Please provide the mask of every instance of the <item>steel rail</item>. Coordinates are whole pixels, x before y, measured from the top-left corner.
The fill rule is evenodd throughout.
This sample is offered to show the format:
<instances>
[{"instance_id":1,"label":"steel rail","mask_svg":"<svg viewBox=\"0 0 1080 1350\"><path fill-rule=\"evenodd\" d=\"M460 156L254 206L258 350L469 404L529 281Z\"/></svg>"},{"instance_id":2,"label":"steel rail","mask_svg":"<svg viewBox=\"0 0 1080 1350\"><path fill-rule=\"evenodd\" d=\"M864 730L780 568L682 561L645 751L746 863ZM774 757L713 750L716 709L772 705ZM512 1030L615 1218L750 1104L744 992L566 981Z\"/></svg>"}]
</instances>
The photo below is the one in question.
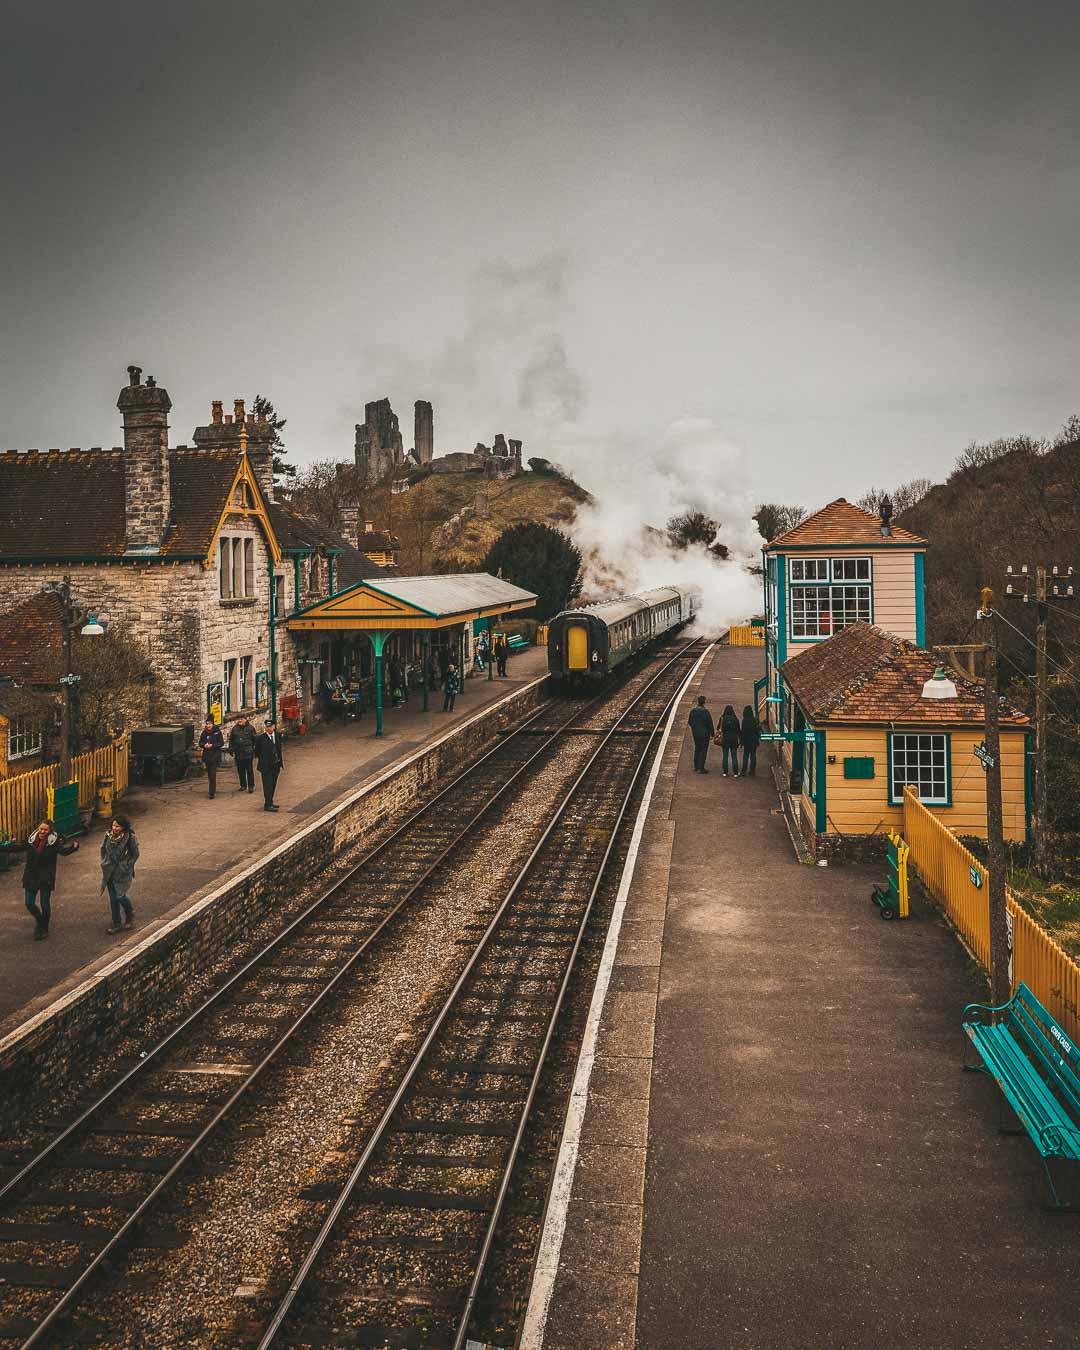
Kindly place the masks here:
<instances>
[{"instance_id":1,"label":"steel rail","mask_svg":"<svg viewBox=\"0 0 1080 1350\"><path fill-rule=\"evenodd\" d=\"M107 1241L22 1344L22 1350L30 1350L69 1310L88 1281L151 1209L179 1173L282 1050L387 927L396 918L445 858L464 840L480 820L530 766L572 723L589 711L602 695L580 706L546 738L485 801L421 875L346 960L205 1125L136 1208ZM41 1167L65 1141L89 1123L137 1077L144 1075L160 1056L176 1043L182 1034L210 1012L246 976L256 969L364 868L433 807L550 708L546 703L520 726L462 772L376 846L255 955L118 1080L107 1091L0 1188L0 1201Z\"/></svg>"},{"instance_id":2,"label":"steel rail","mask_svg":"<svg viewBox=\"0 0 1080 1350\"><path fill-rule=\"evenodd\" d=\"M461 992L542 849L570 805L583 781L622 723L649 691L676 662L696 644L696 640L687 644L670 658L620 715L595 749L563 798L484 931L372 1132L277 1308L258 1346L258 1350L270 1350L300 1291L323 1250L375 1151L386 1135L399 1106L423 1064L432 1045L454 1007ZM648 737L645 754L655 735L655 728L639 733ZM606 863L614 836L614 830L603 858ZM621 823L625 803L618 816ZM665 714L670 706L670 698L665 705ZM489 1244L485 1241L485 1259Z\"/></svg>"}]
</instances>

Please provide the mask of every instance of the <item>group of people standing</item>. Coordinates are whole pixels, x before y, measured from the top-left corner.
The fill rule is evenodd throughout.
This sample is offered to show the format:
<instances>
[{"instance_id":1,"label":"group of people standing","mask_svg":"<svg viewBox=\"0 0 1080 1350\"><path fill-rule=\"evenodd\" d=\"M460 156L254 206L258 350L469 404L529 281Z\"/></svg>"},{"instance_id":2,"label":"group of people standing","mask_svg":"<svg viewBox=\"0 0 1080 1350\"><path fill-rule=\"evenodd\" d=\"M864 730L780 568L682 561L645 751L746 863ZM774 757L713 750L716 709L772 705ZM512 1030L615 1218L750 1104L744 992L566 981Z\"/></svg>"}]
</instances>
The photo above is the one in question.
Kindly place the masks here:
<instances>
[{"instance_id":1,"label":"group of people standing","mask_svg":"<svg viewBox=\"0 0 1080 1350\"><path fill-rule=\"evenodd\" d=\"M52 915L52 896L56 887L57 859L80 850L78 840L66 841L59 835L52 820L43 818L25 844L26 858L22 878L25 906L35 921L34 940L48 939ZM109 829L103 838L100 851L101 879L100 893L109 893L111 925L107 931L111 934L132 928L135 914L129 897L135 874L135 864L140 854L139 844L131 823L126 816L118 815L112 818Z\"/></svg>"},{"instance_id":2,"label":"group of people standing","mask_svg":"<svg viewBox=\"0 0 1080 1350\"><path fill-rule=\"evenodd\" d=\"M256 766L261 777L264 799L264 811L275 811L279 809L274 801L277 782L283 767L282 737L272 716L264 717L262 733L257 733L246 715L241 714L230 730L227 748L235 759L240 792L255 793L254 772ZM198 743L203 763L207 773L209 798L214 800L217 790L217 775L227 745L221 727L208 717Z\"/></svg>"},{"instance_id":3,"label":"group of people standing","mask_svg":"<svg viewBox=\"0 0 1080 1350\"><path fill-rule=\"evenodd\" d=\"M694 772L707 773L706 761L710 745L714 742L720 745L722 750L722 775L728 777L729 757L733 776L756 776L756 753L761 737L760 723L751 705L745 705L741 722L732 705L726 705L722 714L719 730L715 727L712 716L707 707L705 696L699 696L696 706L690 712L688 722L694 744ZM739 765L740 746L742 750L742 769Z\"/></svg>"}]
</instances>

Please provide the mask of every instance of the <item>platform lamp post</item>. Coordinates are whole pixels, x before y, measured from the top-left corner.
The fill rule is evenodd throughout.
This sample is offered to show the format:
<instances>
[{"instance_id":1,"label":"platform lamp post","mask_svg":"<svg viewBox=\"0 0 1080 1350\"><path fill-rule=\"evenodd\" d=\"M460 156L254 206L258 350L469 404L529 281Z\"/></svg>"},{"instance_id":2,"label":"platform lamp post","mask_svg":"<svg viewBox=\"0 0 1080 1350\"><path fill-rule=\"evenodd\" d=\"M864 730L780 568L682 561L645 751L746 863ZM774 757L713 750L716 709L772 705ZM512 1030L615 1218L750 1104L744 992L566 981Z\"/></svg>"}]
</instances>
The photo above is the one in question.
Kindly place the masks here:
<instances>
[{"instance_id":1,"label":"platform lamp post","mask_svg":"<svg viewBox=\"0 0 1080 1350\"><path fill-rule=\"evenodd\" d=\"M71 780L71 745L74 729L72 690L81 677L72 671L72 659L71 641L74 616L71 601L69 577L65 577L60 585L55 588L63 602L63 672L59 681L63 689L64 697L61 707L60 784L68 784ZM88 614L85 624L80 628L80 636L91 637L103 635L105 630L94 614Z\"/></svg>"}]
</instances>

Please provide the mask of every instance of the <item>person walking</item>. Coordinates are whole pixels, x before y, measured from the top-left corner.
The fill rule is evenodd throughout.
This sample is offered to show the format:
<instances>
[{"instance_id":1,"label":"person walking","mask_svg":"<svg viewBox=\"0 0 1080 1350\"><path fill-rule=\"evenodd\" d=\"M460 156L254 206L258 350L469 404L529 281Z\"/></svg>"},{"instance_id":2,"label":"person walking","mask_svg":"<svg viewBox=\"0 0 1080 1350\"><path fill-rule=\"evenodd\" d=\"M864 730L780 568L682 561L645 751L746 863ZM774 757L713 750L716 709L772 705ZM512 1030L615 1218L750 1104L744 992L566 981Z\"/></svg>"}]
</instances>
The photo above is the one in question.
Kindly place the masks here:
<instances>
[{"instance_id":1,"label":"person walking","mask_svg":"<svg viewBox=\"0 0 1080 1350\"><path fill-rule=\"evenodd\" d=\"M451 662L448 667L443 683L444 697L443 712L453 712L456 697L460 690L460 682L456 666Z\"/></svg>"},{"instance_id":2,"label":"person walking","mask_svg":"<svg viewBox=\"0 0 1080 1350\"><path fill-rule=\"evenodd\" d=\"M733 776L739 776L738 757L738 751L740 735L740 722L731 704L725 706L721 721L720 738L722 749L722 772L725 778L728 774L728 762L730 753Z\"/></svg>"},{"instance_id":3,"label":"person walking","mask_svg":"<svg viewBox=\"0 0 1080 1350\"><path fill-rule=\"evenodd\" d=\"M495 655L497 666L497 672L500 678L505 678L507 674L507 662L508 652L507 639L505 633L501 633L497 635L495 642Z\"/></svg>"},{"instance_id":4,"label":"person walking","mask_svg":"<svg viewBox=\"0 0 1080 1350\"><path fill-rule=\"evenodd\" d=\"M107 931L112 934L133 926L133 908L129 894L135 876L135 864L140 855L139 845L129 819L120 815L113 817L108 831L103 838L100 853L102 876L101 893L108 891L112 924Z\"/></svg>"},{"instance_id":5,"label":"person walking","mask_svg":"<svg viewBox=\"0 0 1080 1350\"><path fill-rule=\"evenodd\" d=\"M255 751L256 733L248 718L242 712L230 731L229 748L236 762L240 791L255 792L253 761Z\"/></svg>"},{"instance_id":6,"label":"person walking","mask_svg":"<svg viewBox=\"0 0 1080 1350\"><path fill-rule=\"evenodd\" d=\"M209 799L215 799L216 792L217 771L221 764L224 741L220 728L209 718L205 721L204 729L198 741L207 775L209 788Z\"/></svg>"},{"instance_id":7,"label":"person walking","mask_svg":"<svg viewBox=\"0 0 1080 1350\"><path fill-rule=\"evenodd\" d=\"M706 761L709 745L715 734L715 729L712 717L706 706L706 697L699 696L695 707L691 709L688 719L694 745L694 772L707 773Z\"/></svg>"},{"instance_id":8,"label":"person walking","mask_svg":"<svg viewBox=\"0 0 1080 1350\"><path fill-rule=\"evenodd\" d=\"M273 800L279 775L283 768L283 753L281 736L276 729L273 717L268 715L264 720L264 730L255 740L255 758L262 781L264 800L264 811L275 811L279 809Z\"/></svg>"},{"instance_id":9,"label":"person walking","mask_svg":"<svg viewBox=\"0 0 1080 1350\"><path fill-rule=\"evenodd\" d=\"M79 849L78 841L63 842L55 829L54 822L49 818L43 818L29 837L25 846L27 855L22 876L25 906L35 921L34 940L42 940L48 938L51 915L51 897L56 884L57 857L69 855Z\"/></svg>"},{"instance_id":10,"label":"person walking","mask_svg":"<svg viewBox=\"0 0 1080 1350\"><path fill-rule=\"evenodd\" d=\"M742 771L743 776L756 776L756 753L761 737L760 724L752 706L746 705L743 712L740 734L743 752Z\"/></svg>"}]
</instances>

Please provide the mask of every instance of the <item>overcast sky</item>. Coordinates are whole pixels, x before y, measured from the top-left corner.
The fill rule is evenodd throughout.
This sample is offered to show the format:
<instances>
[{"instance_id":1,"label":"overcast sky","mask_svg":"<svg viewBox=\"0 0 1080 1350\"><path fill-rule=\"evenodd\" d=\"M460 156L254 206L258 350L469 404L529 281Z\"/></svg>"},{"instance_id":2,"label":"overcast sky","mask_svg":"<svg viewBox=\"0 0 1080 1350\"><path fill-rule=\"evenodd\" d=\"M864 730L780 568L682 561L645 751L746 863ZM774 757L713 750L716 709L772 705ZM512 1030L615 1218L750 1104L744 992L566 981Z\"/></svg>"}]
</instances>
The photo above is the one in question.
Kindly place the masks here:
<instances>
[{"instance_id":1,"label":"overcast sky","mask_svg":"<svg viewBox=\"0 0 1080 1350\"><path fill-rule=\"evenodd\" d=\"M171 391L174 442L187 441L213 399L267 393L289 421L287 440L296 458L348 457L365 401L389 394L411 445L413 400L434 400L437 454L502 433L524 439L527 454L554 454L590 483L593 457L611 467L624 445L660 444L679 419L703 419L742 449L754 494L811 505L918 475L940 478L967 442L1020 431L1051 435L1080 404L1080 9L1076 4L732 0L594 5L496 3L438 4L219 0L166 4L11 2L0 47L0 250L4 335L0 382L0 445L20 448L118 443L117 393L133 360Z\"/></svg>"}]
</instances>

